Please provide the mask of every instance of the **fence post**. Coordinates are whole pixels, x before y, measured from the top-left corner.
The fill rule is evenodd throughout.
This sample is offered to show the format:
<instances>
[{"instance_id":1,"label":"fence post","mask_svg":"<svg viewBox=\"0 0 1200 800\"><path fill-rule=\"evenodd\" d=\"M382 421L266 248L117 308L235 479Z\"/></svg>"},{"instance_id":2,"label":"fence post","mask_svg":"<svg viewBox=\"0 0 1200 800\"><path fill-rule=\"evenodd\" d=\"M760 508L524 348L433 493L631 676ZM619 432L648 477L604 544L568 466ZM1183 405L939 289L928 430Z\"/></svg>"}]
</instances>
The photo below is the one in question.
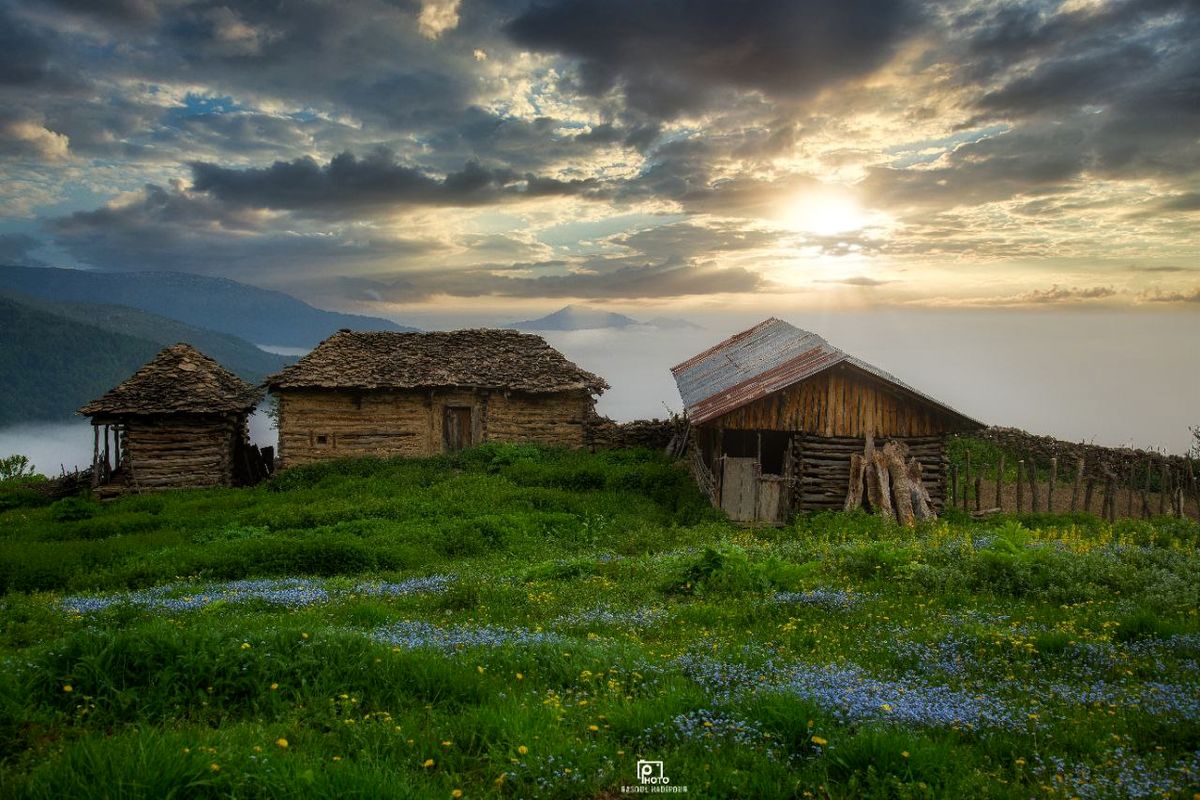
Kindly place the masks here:
<instances>
[{"instance_id":1,"label":"fence post","mask_svg":"<svg viewBox=\"0 0 1200 800\"><path fill-rule=\"evenodd\" d=\"M965 470L962 497L962 508L967 511L968 505L968 499L967 497L971 483L971 453L969 449L965 451Z\"/></svg>"},{"instance_id":2,"label":"fence post","mask_svg":"<svg viewBox=\"0 0 1200 800\"><path fill-rule=\"evenodd\" d=\"M955 508L958 504L959 470L959 464L953 464L951 472L951 491L948 505Z\"/></svg>"},{"instance_id":3,"label":"fence post","mask_svg":"<svg viewBox=\"0 0 1200 800\"><path fill-rule=\"evenodd\" d=\"M1057 465L1058 461L1057 457L1051 457L1050 462L1050 470L1047 499L1046 502L1046 511L1050 513L1054 513L1054 505L1053 501L1057 474Z\"/></svg>"},{"instance_id":4,"label":"fence post","mask_svg":"<svg viewBox=\"0 0 1200 800\"><path fill-rule=\"evenodd\" d=\"M1035 459L1031 456L1028 462L1028 476L1030 492L1030 511L1035 513L1038 509L1037 472Z\"/></svg>"},{"instance_id":5,"label":"fence post","mask_svg":"<svg viewBox=\"0 0 1200 800\"><path fill-rule=\"evenodd\" d=\"M1168 480L1168 467L1164 461L1161 467L1159 498L1159 515L1165 515L1166 511L1166 500L1168 488L1167 486Z\"/></svg>"},{"instance_id":6,"label":"fence post","mask_svg":"<svg viewBox=\"0 0 1200 800\"><path fill-rule=\"evenodd\" d=\"M1024 459L1018 459L1016 467L1017 469L1016 492L1016 506L1015 511L1018 513L1022 511L1023 499L1024 471Z\"/></svg>"},{"instance_id":7,"label":"fence post","mask_svg":"<svg viewBox=\"0 0 1200 800\"><path fill-rule=\"evenodd\" d=\"M1084 468L1084 459L1081 457L1077 457L1076 473L1072 491L1071 508L1071 512L1076 512L1081 492Z\"/></svg>"},{"instance_id":8,"label":"fence post","mask_svg":"<svg viewBox=\"0 0 1200 800\"><path fill-rule=\"evenodd\" d=\"M996 473L995 504L995 508L1002 508L1002 489L1005 460L1005 455L1001 453L998 461Z\"/></svg>"}]
</instances>

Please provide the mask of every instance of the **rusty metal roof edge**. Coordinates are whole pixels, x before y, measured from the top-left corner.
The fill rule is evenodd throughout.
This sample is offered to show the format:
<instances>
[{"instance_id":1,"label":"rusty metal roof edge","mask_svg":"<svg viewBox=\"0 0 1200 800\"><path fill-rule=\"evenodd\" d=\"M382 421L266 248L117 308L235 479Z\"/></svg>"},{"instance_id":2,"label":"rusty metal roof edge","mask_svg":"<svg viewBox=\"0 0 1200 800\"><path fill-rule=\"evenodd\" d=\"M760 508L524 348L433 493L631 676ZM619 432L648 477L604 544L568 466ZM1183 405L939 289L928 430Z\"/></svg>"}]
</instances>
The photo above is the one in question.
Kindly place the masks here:
<instances>
[{"instance_id":1,"label":"rusty metal roof edge","mask_svg":"<svg viewBox=\"0 0 1200 800\"><path fill-rule=\"evenodd\" d=\"M918 400L927 403L969 425L984 427L979 421L911 386L885 370L851 355L831 344L818 334L798 328L775 317L771 317L746 330L732 336L671 368L672 373L681 395L693 395L696 381L716 372L707 371L699 376L687 374L724 351L731 351L736 355L738 346L769 327L778 326L781 334L791 334L792 338L784 341L779 350L810 340L812 346L780 363L773 364L732 385L718 388L710 394L690 403L685 400L685 409L694 424L701 424L769 395L812 378L840 364L847 364L871 377L891 385ZM810 371L795 368L801 364L815 368ZM821 357L820 353L828 358L828 363L820 364ZM726 358L734 365L733 356L726 352Z\"/></svg>"}]
</instances>

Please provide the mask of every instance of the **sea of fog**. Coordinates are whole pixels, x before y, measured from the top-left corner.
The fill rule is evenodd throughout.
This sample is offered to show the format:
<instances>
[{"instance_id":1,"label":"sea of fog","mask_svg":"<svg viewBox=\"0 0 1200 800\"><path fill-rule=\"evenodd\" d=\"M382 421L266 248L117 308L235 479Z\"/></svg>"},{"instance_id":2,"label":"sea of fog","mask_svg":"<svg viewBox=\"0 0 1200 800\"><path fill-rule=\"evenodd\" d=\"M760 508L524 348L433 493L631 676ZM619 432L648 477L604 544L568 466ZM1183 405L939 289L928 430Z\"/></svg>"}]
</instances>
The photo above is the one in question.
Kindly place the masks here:
<instances>
[{"instance_id":1,"label":"sea of fog","mask_svg":"<svg viewBox=\"0 0 1200 800\"><path fill-rule=\"evenodd\" d=\"M1072 312L960 311L776 312L777 317L820 333L837 346L888 371L930 395L987 424L1012 426L1069 440L1185 451L1190 443L1189 426L1200 425L1199 313L1191 312ZM585 368L604 377L612 388L599 399L598 411L619 420L661 417L682 407L668 368L763 318L758 315L689 316L703 328L662 330L647 327L543 333L550 343ZM15 452L29 455L40 471L51 473L90 463L92 436L86 421L0 428L0 456ZM259 445L275 444L276 434L267 416L260 412L251 421L252 436ZM423 327L459 327L472 322L450 318L422 320Z\"/></svg>"},{"instance_id":2,"label":"sea of fog","mask_svg":"<svg viewBox=\"0 0 1200 800\"><path fill-rule=\"evenodd\" d=\"M69 471L90 467L94 440L90 422L84 419L61 422L30 423L0 429L0 458L17 452L28 457L39 473L56 476L63 470ZM273 422L261 407L249 420L251 440L261 446L276 445L277 433Z\"/></svg>"}]
</instances>

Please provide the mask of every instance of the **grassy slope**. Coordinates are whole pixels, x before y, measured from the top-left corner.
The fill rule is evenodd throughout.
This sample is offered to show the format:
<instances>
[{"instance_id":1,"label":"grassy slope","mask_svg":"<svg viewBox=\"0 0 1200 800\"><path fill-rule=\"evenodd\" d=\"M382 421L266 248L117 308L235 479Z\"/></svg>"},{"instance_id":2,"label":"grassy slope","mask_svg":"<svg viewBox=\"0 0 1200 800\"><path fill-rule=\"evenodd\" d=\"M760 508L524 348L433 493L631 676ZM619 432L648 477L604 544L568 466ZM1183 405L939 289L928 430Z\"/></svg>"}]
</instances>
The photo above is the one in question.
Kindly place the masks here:
<instances>
[{"instance_id":1,"label":"grassy slope","mask_svg":"<svg viewBox=\"0 0 1200 800\"><path fill-rule=\"evenodd\" d=\"M0 796L91 797L101 785L122 796L386 796L598 797L633 783L638 758L664 760L666 773L691 796L860 797L1190 796L1199 747L1197 525L1169 520L1105 525L1089 517L1035 518L939 522L909 532L867 517L815 515L782 530L739 531L713 517L682 472L651 455L626 452L592 455L490 445L449 460L344 462L286 473L262 488L134 497L102 506L74 499L41 508L0 492L0 575L8 592L0 616ZM67 613L60 605L63 593L109 596L168 582L179 585L166 594L134 594L95 613ZM303 576L309 583L219 585L237 578ZM376 581L438 575L453 579L383 588ZM157 608L169 594L200 609Z\"/></svg>"}]
</instances>

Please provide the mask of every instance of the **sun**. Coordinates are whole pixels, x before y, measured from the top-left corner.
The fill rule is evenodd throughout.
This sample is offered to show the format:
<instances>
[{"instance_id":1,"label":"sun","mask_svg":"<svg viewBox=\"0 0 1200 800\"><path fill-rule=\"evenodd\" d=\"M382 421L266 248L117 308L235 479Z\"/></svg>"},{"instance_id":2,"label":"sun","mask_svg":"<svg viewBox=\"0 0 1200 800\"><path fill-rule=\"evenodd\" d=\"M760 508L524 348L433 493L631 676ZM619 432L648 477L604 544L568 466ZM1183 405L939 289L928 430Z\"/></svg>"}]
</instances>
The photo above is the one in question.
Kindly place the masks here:
<instances>
[{"instance_id":1,"label":"sun","mask_svg":"<svg viewBox=\"0 0 1200 800\"><path fill-rule=\"evenodd\" d=\"M781 215L783 222L792 229L817 235L826 236L858 230L866 226L870 221L867 214L849 193L833 190L823 190L799 195L784 208Z\"/></svg>"}]
</instances>

